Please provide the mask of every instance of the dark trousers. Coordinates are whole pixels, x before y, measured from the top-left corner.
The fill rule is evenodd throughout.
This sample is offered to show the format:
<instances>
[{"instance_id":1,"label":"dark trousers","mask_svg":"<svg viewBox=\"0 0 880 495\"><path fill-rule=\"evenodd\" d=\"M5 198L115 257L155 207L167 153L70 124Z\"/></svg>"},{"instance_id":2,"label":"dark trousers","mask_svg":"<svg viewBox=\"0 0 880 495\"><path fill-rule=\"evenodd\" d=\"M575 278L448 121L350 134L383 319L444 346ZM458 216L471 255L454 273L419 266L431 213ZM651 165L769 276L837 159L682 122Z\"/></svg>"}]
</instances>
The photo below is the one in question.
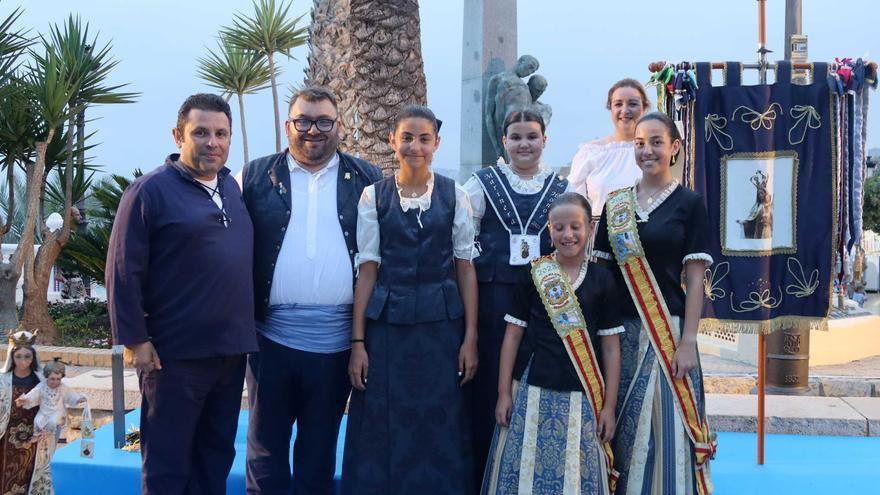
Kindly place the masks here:
<instances>
[{"instance_id":1,"label":"dark trousers","mask_svg":"<svg viewBox=\"0 0 880 495\"><path fill-rule=\"evenodd\" d=\"M308 352L289 348L258 335L260 351L248 357L247 375L250 409L247 448L247 494L333 495L335 490L336 447L340 424L350 391L350 383L347 373L350 351L326 354ZM292 430L294 422L297 430L292 459L293 473L289 461Z\"/></svg>"},{"instance_id":2,"label":"dark trousers","mask_svg":"<svg viewBox=\"0 0 880 495\"><path fill-rule=\"evenodd\" d=\"M226 357L162 361L162 369L138 374L142 396L141 419L142 493L146 495L206 494L225 494L227 478L235 456L234 442L239 416L245 365L245 355Z\"/></svg>"}]
</instances>

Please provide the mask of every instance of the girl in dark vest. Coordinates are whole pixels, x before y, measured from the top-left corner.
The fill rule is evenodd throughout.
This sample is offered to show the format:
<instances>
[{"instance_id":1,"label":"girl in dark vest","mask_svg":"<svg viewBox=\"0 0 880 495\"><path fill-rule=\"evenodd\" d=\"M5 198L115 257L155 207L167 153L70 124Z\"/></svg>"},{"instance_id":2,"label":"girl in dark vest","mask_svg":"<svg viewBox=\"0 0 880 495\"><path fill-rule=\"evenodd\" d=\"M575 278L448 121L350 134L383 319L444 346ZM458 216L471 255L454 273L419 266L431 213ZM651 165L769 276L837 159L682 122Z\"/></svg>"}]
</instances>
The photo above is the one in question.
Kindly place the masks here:
<instances>
[{"instance_id":1,"label":"girl in dark vest","mask_svg":"<svg viewBox=\"0 0 880 495\"><path fill-rule=\"evenodd\" d=\"M389 140L401 167L394 175L366 188L359 203L357 264L360 268L354 296L352 347L349 374L354 389L349 410L343 468L342 491L346 494L465 494L473 491L473 467L470 451L470 439L462 386L473 378L477 364L477 283L471 260L474 236L468 195L450 179L433 173L430 167L434 151L439 147L438 121L428 108L408 105L397 117Z\"/></svg>"},{"instance_id":2,"label":"girl in dark vest","mask_svg":"<svg viewBox=\"0 0 880 495\"><path fill-rule=\"evenodd\" d=\"M591 209L588 201L577 193L569 192L558 196L549 209L549 230L556 252L533 261L521 274L504 317L508 323L501 351L496 418L498 424L481 491L482 495L495 495L525 493L546 494L608 495L613 490L611 448L609 442L615 430L615 410L620 366L619 335L623 330L616 305L613 274L607 269L589 262L585 254L586 241L591 237ZM528 365L519 384L513 383L513 365L524 333L530 334L532 343Z\"/></svg>"},{"instance_id":3,"label":"girl in dark vest","mask_svg":"<svg viewBox=\"0 0 880 495\"><path fill-rule=\"evenodd\" d=\"M530 261L552 251L547 225L548 204L568 188L568 183L540 161L546 141L545 124L540 114L527 110L510 112L504 123L503 142L511 163L480 169L464 185L473 206L479 253L474 260L479 288L479 354L480 368L470 388L470 412L473 433L475 469L478 474L483 472L495 424L495 407L497 399L499 356L506 326L504 319L516 282L528 268ZM514 370L514 379L519 379L530 355L525 349Z\"/></svg>"}]
</instances>

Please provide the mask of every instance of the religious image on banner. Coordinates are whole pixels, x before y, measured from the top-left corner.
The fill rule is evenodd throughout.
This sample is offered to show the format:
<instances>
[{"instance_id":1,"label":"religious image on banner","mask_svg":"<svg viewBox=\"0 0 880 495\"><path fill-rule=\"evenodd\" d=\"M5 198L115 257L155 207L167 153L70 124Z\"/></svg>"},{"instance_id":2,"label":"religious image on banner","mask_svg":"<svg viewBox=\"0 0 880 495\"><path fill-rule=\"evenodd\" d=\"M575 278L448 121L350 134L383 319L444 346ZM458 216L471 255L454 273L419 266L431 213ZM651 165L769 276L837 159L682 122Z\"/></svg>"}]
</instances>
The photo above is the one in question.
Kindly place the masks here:
<instances>
[{"instance_id":1,"label":"religious image on banner","mask_svg":"<svg viewBox=\"0 0 880 495\"><path fill-rule=\"evenodd\" d=\"M798 159L795 153L782 151L768 154L744 153L722 157L720 176L726 187L721 188L722 253L728 256L749 256L780 253L796 253L796 192Z\"/></svg>"}]
</instances>

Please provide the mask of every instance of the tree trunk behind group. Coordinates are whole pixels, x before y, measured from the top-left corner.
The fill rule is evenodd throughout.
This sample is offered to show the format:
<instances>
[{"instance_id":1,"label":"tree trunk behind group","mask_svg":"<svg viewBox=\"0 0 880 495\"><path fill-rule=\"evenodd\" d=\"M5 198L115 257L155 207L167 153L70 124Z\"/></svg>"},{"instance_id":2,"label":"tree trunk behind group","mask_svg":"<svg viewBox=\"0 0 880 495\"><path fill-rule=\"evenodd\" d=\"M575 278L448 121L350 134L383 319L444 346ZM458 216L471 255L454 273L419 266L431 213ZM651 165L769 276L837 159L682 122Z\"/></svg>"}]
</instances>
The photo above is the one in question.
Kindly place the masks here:
<instances>
[{"instance_id":1,"label":"tree trunk behind group","mask_svg":"<svg viewBox=\"0 0 880 495\"><path fill-rule=\"evenodd\" d=\"M246 126L245 121L245 114L243 106L243 93L237 93L238 104L240 112L240 124L242 133L242 137L243 151L244 161L243 166L249 164L249 159L248 142Z\"/></svg>"},{"instance_id":2,"label":"tree trunk behind group","mask_svg":"<svg viewBox=\"0 0 880 495\"><path fill-rule=\"evenodd\" d=\"M398 167L388 141L390 123L398 111L407 104L426 104L426 85L421 51L419 7L417 0L315 0L310 37L309 68L307 72L307 83L326 85L337 93L346 133L345 142L346 150L381 167L386 175Z\"/></svg>"},{"instance_id":3,"label":"tree trunk behind group","mask_svg":"<svg viewBox=\"0 0 880 495\"><path fill-rule=\"evenodd\" d=\"M74 117L68 119L68 134L67 132L64 201L62 214L63 220L62 228L55 230L50 230L43 221L39 222L42 238L42 242L32 262L25 264L24 276L25 280L24 289L23 312L21 326L30 331L39 331L38 342L42 344L52 343L57 336L57 329L48 311L47 293L49 286L51 273L57 259L70 237L72 217L70 211L73 203L72 192L74 157L73 149L74 143ZM39 196L43 198L46 181L42 180L38 186Z\"/></svg>"},{"instance_id":4,"label":"tree trunk behind group","mask_svg":"<svg viewBox=\"0 0 880 495\"><path fill-rule=\"evenodd\" d=\"M53 342L57 336L57 328L48 312L47 290L51 282L50 278L54 264L64 245L60 239L63 229L56 231L50 231L44 228L43 241L32 263L26 263L25 273L29 275L24 290L23 312L21 326L30 331L38 330L38 343L45 344Z\"/></svg>"},{"instance_id":5,"label":"tree trunk behind group","mask_svg":"<svg viewBox=\"0 0 880 495\"><path fill-rule=\"evenodd\" d=\"M15 251L7 262L0 264L0 297L4 298L4 303L0 304L0 330L7 330L16 328L19 322L15 300L15 287L24 269L31 269L39 202L44 173L46 153L48 144L54 136L55 130L50 128L46 141L36 142L36 163L30 167L27 173L27 191L25 197L26 216L21 235ZM7 294L12 295L7 299ZM43 299L47 298L43 293Z\"/></svg>"},{"instance_id":6,"label":"tree trunk behind group","mask_svg":"<svg viewBox=\"0 0 880 495\"><path fill-rule=\"evenodd\" d=\"M353 74L350 19L350 0L314 0L309 29L309 45L308 66L305 70L305 85L322 86L331 90L337 96L342 135L340 149L344 152L357 155L359 151L356 138L357 123L355 119L355 96L352 90Z\"/></svg>"},{"instance_id":7,"label":"tree trunk behind group","mask_svg":"<svg viewBox=\"0 0 880 495\"><path fill-rule=\"evenodd\" d=\"M391 121L399 110L407 104L426 104L426 84L421 49L419 7L417 0L382 1L378 0L351 0L352 35L354 39L355 76L353 80L353 88L357 98L357 112L360 121L359 134L361 157L381 167L386 176L399 167L388 142Z\"/></svg>"},{"instance_id":8,"label":"tree trunk behind group","mask_svg":"<svg viewBox=\"0 0 880 495\"><path fill-rule=\"evenodd\" d=\"M4 254L0 249L0 331L4 332L17 327L18 322L15 295L16 286L20 275L20 269L11 260L7 261ZM5 219L0 216L0 244L11 229L15 208L15 198L14 194L15 188L14 178L15 164L11 156L7 156L5 165L7 169L7 183L8 193Z\"/></svg>"}]
</instances>

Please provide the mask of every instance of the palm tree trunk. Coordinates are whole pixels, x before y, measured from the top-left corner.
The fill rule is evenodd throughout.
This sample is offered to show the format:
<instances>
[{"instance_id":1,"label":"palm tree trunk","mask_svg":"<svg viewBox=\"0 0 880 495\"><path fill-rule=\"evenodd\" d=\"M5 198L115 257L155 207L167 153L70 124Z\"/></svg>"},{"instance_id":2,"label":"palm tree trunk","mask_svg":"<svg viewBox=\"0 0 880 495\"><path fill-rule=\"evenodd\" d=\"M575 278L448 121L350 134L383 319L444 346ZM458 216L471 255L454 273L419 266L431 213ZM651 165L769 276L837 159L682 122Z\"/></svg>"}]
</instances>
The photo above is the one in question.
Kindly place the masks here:
<instances>
[{"instance_id":1,"label":"palm tree trunk","mask_svg":"<svg viewBox=\"0 0 880 495\"><path fill-rule=\"evenodd\" d=\"M242 139L244 159L244 165L249 164L248 142L247 135L245 119L245 112L243 106L243 93L237 93L239 107L240 113L240 122L242 134Z\"/></svg>"},{"instance_id":2,"label":"palm tree trunk","mask_svg":"<svg viewBox=\"0 0 880 495\"><path fill-rule=\"evenodd\" d=\"M389 174L398 167L387 138L390 129L388 123L401 108L408 104L426 104L426 84L421 51L419 8L417 0L391 2L376 0L351 0L352 10L352 32L355 39L353 58L356 63L356 75L354 79L354 90L358 94L357 111L363 122L360 128L361 158L380 166L385 174Z\"/></svg>"},{"instance_id":3,"label":"palm tree trunk","mask_svg":"<svg viewBox=\"0 0 880 495\"><path fill-rule=\"evenodd\" d=\"M327 87L334 93L337 99L342 135L339 149L347 153L359 155L357 136L358 122L356 116L356 95L352 89L352 80L354 76L354 68L352 64L352 41L350 19L351 8L348 0L314 0L309 28L308 44L309 44L308 66L305 70L305 84Z\"/></svg>"},{"instance_id":4,"label":"palm tree trunk","mask_svg":"<svg viewBox=\"0 0 880 495\"><path fill-rule=\"evenodd\" d=\"M270 69L271 86L273 99L273 104L276 145L276 152L281 152L281 147L280 115L278 103L278 95L276 77L276 68L274 63L273 54L270 52L267 56Z\"/></svg>"}]
</instances>

